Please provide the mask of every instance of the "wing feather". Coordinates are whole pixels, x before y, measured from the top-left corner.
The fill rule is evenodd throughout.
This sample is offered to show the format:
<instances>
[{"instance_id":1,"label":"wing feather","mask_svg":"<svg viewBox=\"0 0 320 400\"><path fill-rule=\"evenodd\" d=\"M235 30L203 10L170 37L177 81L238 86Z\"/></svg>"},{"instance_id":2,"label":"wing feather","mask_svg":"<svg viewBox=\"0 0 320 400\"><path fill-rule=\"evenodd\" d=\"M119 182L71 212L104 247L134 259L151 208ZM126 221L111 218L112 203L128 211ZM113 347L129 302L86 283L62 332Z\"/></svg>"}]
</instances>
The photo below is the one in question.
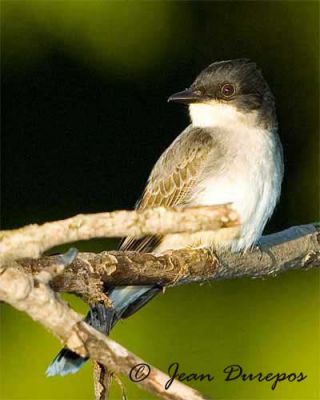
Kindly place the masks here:
<instances>
[{"instance_id":1,"label":"wing feather","mask_svg":"<svg viewBox=\"0 0 320 400\"><path fill-rule=\"evenodd\" d=\"M162 155L154 166L149 178L143 195L136 207L138 209L143 209L162 206L167 207L181 206L187 203L194 191L195 182L198 182L207 164L208 156L213 149L214 145L213 139L209 132L200 128L188 127L171 145ZM148 236L141 239L136 239L132 237L127 237L121 245L120 250L151 251L161 242L161 237L155 236Z\"/></svg>"}]
</instances>

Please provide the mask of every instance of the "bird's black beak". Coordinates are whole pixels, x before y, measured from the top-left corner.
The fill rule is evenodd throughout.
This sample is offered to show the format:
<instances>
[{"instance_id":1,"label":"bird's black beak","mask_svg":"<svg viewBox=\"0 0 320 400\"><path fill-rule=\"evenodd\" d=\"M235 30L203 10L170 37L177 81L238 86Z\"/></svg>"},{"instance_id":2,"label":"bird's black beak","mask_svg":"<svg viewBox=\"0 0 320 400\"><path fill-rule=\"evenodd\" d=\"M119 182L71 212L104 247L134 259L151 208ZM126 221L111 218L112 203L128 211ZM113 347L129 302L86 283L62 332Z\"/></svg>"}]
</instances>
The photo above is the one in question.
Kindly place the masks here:
<instances>
[{"instance_id":1,"label":"bird's black beak","mask_svg":"<svg viewBox=\"0 0 320 400\"><path fill-rule=\"evenodd\" d=\"M202 100L203 100L203 96L194 92L191 88L190 88L185 89L185 90L172 95L168 98L168 102L176 102L185 104L189 104L198 102Z\"/></svg>"}]
</instances>

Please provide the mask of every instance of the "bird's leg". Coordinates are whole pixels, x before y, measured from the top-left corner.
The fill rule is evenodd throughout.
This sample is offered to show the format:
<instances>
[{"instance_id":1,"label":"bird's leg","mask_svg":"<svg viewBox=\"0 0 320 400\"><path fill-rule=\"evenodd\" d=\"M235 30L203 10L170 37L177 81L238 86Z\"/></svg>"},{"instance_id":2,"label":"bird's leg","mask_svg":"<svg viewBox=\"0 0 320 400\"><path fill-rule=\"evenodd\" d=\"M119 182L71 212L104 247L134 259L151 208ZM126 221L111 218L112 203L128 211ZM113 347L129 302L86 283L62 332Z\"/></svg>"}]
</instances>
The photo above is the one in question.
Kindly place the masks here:
<instances>
[{"instance_id":1,"label":"bird's leg","mask_svg":"<svg viewBox=\"0 0 320 400\"><path fill-rule=\"evenodd\" d=\"M261 261L264 255L267 255L273 261L271 262L276 262L274 255L270 249L263 245L262 245L260 241L259 241L252 245L251 249L249 250L253 252L256 251L260 253L259 261Z\"/></svg>"}]
</instances>

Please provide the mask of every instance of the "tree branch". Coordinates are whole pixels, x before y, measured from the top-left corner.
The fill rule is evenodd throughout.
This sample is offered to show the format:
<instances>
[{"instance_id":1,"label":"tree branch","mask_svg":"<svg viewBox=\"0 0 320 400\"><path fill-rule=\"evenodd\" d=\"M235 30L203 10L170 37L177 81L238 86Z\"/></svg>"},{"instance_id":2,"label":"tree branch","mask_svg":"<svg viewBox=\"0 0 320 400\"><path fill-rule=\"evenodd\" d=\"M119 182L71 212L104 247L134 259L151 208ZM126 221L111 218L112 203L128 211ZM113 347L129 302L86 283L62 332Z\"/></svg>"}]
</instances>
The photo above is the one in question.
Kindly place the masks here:
<instances>
[{"instance_id":1,"label":"tree branch","mask_svg":"<svg viewBox=\"0 0 320 400\"><path fill-rule=\"evenodd\" d=\"M121 211L91 215L80 215L66 220L47 223L40 226L33 225L12 231L0 232L0 299L25 312L50 330L68 347L82 356L88 356L100 366L96 371L97 380L96 397L103 398L108 385L102 366L106 366L107 371L129 375L133 367L144 362L120 345L83 322L82 317L66 305L54 291L64 291L78 294L89 303L97 301L109 302L104 290L106 285L153 285L170 286L219 279L274 276L287 270L320 266L320 234L318 225L309 225L294 227L282 232L262 238L260 247L242 254L226 253L216 254L205 248L169 251L161 255L127 252L79 253L70 250L67 254L36 259L23 257L37 257L44 251L59 244L98 237L122 236L131 235L138 237L148 234L187 233L239 225L237 217L229 205L215 207L204 207L181 210L151 209L143 211ZM188 399L193 400L204 399L200 393L175 380L167 391L164 386L170 378L152 366L150 376L137 383L145 389L165 399L177 400ZM143 376L147 371L140 371Z\"/></svg>"},{"instance_id":2,"label":"tree branch","mask_svg":"<svg viewBox=\"0 0 320 400\"><path fill-rule=\"evenodd\" d=\"M79 253L75 260L60 274L51 281L51 287L56 291L76 293L83 297L86 301L103 300L103 289L105 285L153 285L170 286L221 279L230 279L244 277L262 278L268 276L274 276L287 270L320 266L320 232L317 226L312 224L290 228L282 232L262 237L260 246L244 253L232 253L228 252L217 255L208 249L186 249L169 251L162 255L156 255L145 253L112 251L99 253ZM56 263L57 256L39 258L38 260L22 259L15 262L25 271L34 274L47 269Z\"/></svg>"},{"instance_id":3,"label":"tree branch","mask_svg":"<svg viewBox=\"0 0 320 400\"><path fill-rule=\"evenodd\" d=\"M64 220L51 222L40 225L30 225L14 230L0 231L0 264L9 259L27 257L37 258L45 251L55 246L76 241L102 237L118 237L133 236L137 238L147 235L175 233L188 233L206 230L215 230L226 227L239 225L238 217L229 204L219 206L167 209L162 207L143 210L109 212L85 215L81 214Z\"/></svg>"},{"instance_id":4,"label":"tree branch","mask_svg":"<svg viewBox=\"0 0 320 400\"><path fill-rule=\"evenodd\" d=\"M129 377L131 369L140 364L146 363L119 344L94 329L82 321L82 317L71 309L43 282L37 277L33 277L18 269L12 262L11 265L0 269L0 300L7 302L17 309L26 313L47 328L69 348L84 357L88 356L92 359L97 361L116 373L121 373ZM203 400L204 398L201 394L178 381L174 381L167 391L164 384L171 378L150 365L150 373L147 378L137 382L142 388L166 400ZM48 278L50 273L52 277L57 273L52 270L46 274ZM58 265L58 270L63 269L63 265ZM141 371L142 375L146 375L146 371Z\"/></svg>"}]
</instances>

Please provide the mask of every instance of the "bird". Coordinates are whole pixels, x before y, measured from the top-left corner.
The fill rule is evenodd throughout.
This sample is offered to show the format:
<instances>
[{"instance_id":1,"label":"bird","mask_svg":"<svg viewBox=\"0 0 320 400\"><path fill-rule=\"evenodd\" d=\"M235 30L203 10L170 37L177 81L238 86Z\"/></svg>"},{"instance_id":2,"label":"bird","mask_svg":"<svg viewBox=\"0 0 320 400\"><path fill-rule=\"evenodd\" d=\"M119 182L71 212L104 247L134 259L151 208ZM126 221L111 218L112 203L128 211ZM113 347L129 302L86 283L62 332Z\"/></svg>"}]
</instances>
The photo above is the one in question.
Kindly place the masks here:
<instances>
[{"instance_id":1,"label":"bird","mask_svg":"<svg viewBox=\"0 0 320 400\"><path fill-rule=\"evenodd\" d=\"M147 236L141 239L129 237L122 242L120 249L160 254L170 249L177 249L189 247L206 247L218 252L245 252L257 243L267 222L271 216L280 197L284 166L282 145L279 138L274 96L256 63L246 58L214 62L205 68L188 88L169 97L168 101L181 103L189 107L190 123L164 152L153 167L142 196L135 207L141 210L159 206L174 207L209 206L230 203L239 215L240 225L219 230L184 234L170 234L154 236ZM107 293L112 303L112 308L99 303L92 306L85 320L95 328L108 335L113 326L121 319L131 316L160 292L163 288L156 286L145 286L109 287ZM49 366L47 376L64 375L77 372L86 359L64 347Z\"/></svg>"}]
</instances>

